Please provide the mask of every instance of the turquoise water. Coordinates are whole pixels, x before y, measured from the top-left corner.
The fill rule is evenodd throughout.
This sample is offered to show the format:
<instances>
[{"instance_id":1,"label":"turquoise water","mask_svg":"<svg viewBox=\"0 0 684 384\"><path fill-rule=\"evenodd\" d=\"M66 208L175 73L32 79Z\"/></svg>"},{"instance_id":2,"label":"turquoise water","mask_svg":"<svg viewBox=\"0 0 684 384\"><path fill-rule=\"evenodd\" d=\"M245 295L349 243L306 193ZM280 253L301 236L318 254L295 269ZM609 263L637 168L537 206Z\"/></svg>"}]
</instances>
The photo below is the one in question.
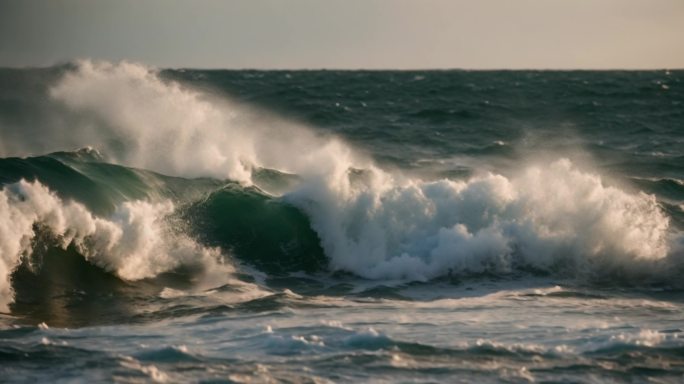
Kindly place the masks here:
<instances>
[{"instance_id":1,"label":"turquoise water","mask_svg":"<svg viewBox=\"0 0 684 384\"><path fill-rule=\"evenodd\" d=\"M684 377L684 236L684 71L610 72L478 71L256 71L156 70L136 64L83 62L43 69L0 69L0 371L9 382L370 382L680 382Z\"/></svg>"}]
</instances>

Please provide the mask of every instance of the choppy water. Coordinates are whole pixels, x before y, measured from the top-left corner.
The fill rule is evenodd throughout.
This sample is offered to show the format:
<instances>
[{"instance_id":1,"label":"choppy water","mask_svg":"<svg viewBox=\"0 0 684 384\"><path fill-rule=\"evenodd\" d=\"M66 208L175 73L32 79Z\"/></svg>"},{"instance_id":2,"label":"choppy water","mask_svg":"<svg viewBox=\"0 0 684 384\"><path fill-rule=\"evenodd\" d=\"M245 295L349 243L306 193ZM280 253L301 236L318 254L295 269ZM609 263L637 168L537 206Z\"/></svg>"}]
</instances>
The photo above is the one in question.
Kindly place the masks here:
<instances>
[{"instance_id":1,"label":"choppy water","mask_svg":"<svg viewBox=\"0 0 684 384\"><path fill-rule=\"evenodd\" d=\"M616 72L452 71L400 72L154 70L138 65L85 62L44 69L0 69L0 373L10 382L272 382L681 382L684 378L684 100L683 71Z\"/></svg>"}]
</instances>

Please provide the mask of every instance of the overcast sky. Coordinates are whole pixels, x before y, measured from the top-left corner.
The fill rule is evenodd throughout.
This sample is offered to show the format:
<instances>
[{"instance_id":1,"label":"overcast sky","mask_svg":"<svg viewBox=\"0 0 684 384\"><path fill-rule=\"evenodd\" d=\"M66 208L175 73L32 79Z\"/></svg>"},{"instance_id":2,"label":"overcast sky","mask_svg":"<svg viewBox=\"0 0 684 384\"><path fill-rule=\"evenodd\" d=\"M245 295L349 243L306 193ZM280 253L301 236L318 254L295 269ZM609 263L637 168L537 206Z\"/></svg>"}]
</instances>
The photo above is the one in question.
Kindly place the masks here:
<instances>
[{"instance_id":1,"label":"overcast sky","mask_svg":"<svg viewBox=\"0 0 684 384\"><path fill-rule=\"evenodd\" d=\"M128 0L104 1L82 0L0 0L0 66L43 66L78 58L137 61L161 67L244 68L460 68L481 69L504 68L601 68L684 68L684 0L297 0L246 0L226 1Z\"/></svg>"}]
</instances>

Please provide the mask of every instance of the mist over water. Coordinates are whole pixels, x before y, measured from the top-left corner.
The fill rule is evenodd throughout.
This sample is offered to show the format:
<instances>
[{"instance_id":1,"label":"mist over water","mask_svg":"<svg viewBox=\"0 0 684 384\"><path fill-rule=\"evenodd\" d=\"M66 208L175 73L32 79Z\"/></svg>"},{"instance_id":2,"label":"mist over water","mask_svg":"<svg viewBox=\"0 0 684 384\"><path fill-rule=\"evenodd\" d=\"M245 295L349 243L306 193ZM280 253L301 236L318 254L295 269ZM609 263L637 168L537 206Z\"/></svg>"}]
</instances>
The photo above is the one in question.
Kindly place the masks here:
<instances>
[{"instance_id":1,"label":"mist over water","mask_svg":"<svg viewBox=\"0 0 684 384\"><path fill-rule=\"evenodd\" d=\"M155 70L139 64L84 61L50 69L1 70L0 152L0 300L7 329L0 337L2 357L12 360L15 353L41 354L59 344L77 355L85 347L49 325L78 329L87 340L90 326L103 324L119 344L96 346L97 353L118 355L112 366L88 371L92 377L145 377L156 381L230 377L232 381L274 379L298 381L309 375L333 381L369 380L375 372L388 381L410 372L423 379L444 380L463 373L493 381L535 381L537 377L579 379L591 374L623 381L643 366L666 381L681 376L681 296L684 249L684 187L681 72L294 72ZM162 320L154 347L130 333ZM326 360L342 357L363 368L357 373L342 364L331 376ZM570 335L534 332L539 317ZM633 366L619 359L634 348L645 357ZM391 311L404 320L381 322L383 311ZM229 368L231 364L264 366L256 371ZM291 365L310 368L310 374L299 376ZM613 361L611 373L593 359ZM568 310L586 308L568 323ZM185 336L174 335L175 327L190 327ZM509 321L518 322L520 332L509 333ZM587 373L566 368L585 363ZM652 310L660 314L647 321L641 317ZM182 369L192 366L198 375L186 375ZM238 349L237 362L224 360ZM22 366L12 366L8 372L24 372ZM113 321L137 326L109 326ZM460 311L475 311L470 320Z\"/></svg>"}]
</instances>

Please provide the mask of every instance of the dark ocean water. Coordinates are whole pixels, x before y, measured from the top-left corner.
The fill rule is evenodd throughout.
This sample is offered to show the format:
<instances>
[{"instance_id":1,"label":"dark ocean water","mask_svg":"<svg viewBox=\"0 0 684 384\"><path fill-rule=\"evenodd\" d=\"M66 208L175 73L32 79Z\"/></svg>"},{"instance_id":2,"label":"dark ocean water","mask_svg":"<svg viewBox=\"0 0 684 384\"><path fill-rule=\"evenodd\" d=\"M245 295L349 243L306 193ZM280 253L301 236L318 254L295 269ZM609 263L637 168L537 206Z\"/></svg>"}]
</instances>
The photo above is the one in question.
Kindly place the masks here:
<instances>
[{"instance_id":1,"label":"dark ocean water","mask_svg":"<svg viewBox=\"0 0 684 384\"><path fill-rule=\"evenodd\" d=\"M155 70L137 64L84 62L43 69L0 69L0 380L11 382L557 382L679 383L684 375L684 71L275 71Z\"/></svg>"}]
</instances>

